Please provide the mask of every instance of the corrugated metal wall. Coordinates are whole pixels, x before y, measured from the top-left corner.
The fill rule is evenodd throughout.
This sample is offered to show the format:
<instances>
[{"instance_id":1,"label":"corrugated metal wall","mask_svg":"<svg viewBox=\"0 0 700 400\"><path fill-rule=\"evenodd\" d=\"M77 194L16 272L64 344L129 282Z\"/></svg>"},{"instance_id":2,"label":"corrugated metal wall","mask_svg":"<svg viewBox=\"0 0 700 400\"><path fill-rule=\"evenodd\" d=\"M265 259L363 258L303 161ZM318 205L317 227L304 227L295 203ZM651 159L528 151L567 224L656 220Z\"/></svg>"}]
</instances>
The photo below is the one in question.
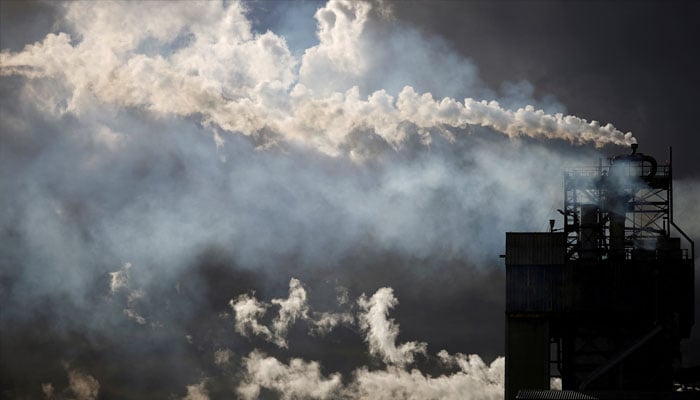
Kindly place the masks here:
<instances>
[{"instance_id":1,"label":"corrugated metal wall","mask_svg":"<svg viewBox=\"0 0 700 400\"><path fill-rule=\"evenodd\" d=\"M560 311L562 307L562 265L532 265L530 266L509 266L506 271L506 312L543 312Z\"/></svg>"},{"instance_id":2,"label":"corrugated metal wall","mask_svg":"<svg viewBox=\"0 0 700 400\"><path fill-rule=\"evenodd\" d=\"M506 312L542 312L559 311L562 307L562 284L563 268L565 260L565 233L506 233Z\"/></svg>"},{"instance_id":3,"label":"corrugated metal wall","mask_svg":"<svg viewBox=\"0 0 700 400\"><path fill-rule=\"evenodd\" d=\"M565 251L566 237L563 232L545 233L532 233L508 232L506 235L506 265L563 265L565 261Z\"/></svg>"}]
</instances>

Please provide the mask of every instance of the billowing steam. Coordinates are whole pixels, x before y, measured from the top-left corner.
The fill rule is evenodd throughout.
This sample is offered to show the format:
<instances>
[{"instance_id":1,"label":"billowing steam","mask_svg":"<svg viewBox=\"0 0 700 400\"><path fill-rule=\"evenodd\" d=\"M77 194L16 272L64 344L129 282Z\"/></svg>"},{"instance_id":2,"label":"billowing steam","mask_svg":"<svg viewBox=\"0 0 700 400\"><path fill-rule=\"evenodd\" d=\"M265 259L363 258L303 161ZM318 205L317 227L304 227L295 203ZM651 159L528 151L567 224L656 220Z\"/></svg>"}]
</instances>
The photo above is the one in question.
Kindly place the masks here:
<instances>
[{"instance_id":1,"label":"billowing steam","mask_svg":"<svg viewBox=\"0 0 700 400\"><path fill-rule=\"evenodd\" d=\"M41 388L46 399L59 400L67 399L82 400L94 400L98 398L99 390L100 386L98 381L92 376L80 370L71 369L68 365L64 365L68 379L68 386L64 389L60 391L56 390L52 382L42 383Z\"/></svg>"},{"instance_id":2,"label":"billowing steam","mask_svg":"<svg viewBox=\"0 0 700 400\"><path fill-rule=\"evenodd\" d=\"M242 294L235 300L228 302L236 315L236 332L243 336L261 336L274 343L279 347L287 348L286 334L289 328L297 319L305 321L310 324L311 332L323 335L341 323L351 324L354 318L348 313L333 313L327 312L311 314L306 298L306 291L298 279L292 278L289 285L289 296L285 299L273 299L272 304L277 305L279 309L278 314L275 318L271 327L264 326L259 321L265 314L271 304L263 303L247 294Z\"/></svg>"},{"instance_id":3,"label":"billowing steam","mask_svg":"<svg viewBox=\"0 0 700 400\"><path fill-rule=\"evenodd\" d=\"M366 340L369 344L370 354L380 356L385 363L392 365L404 366L413 362L416 354L425 354L427 346L425 343L409 342L397 346L395 342L398 335L398 326L391 320L387 319L388 312L398 303L391 288L380 288L369 300L363 296L358 301L360 308L364 311L359 318L361 328L367 333Z\"/></svg>"},{"instance_id":4,"label":"billowing steam","mask_svg":"<svg viewBox=\"0 0 700 400\"><path fill-rule=\"evenodd\" d=\"M55 23L42 39L21 49L0 51L0 360L0 394L10 398L176 398L193 400L239 397L412 399L453 398L497 399L503 395L503 289L503 231L543 229L562 201L557 172L570 163L587 163L598 156L592 146L632 143L635 138L612 127L569 115L549 98L537 99L527 82L511 84L505 94L493 91L479 80L476 66L438 38L430 38L392 18L384 3L333 0L303 17L284 1L273 6L291 8L286 26L315 26L316 41L298 48L293 32L273 32L279 26L258 27L255 2L48 2Z\"/></svg>"},{"instance_id":5,"label":"billowing steam","mask_svg":"<svg viewBox=\"0 0 700 400\"><path fill-rule=\"evenodd\" d=\"M245 374L236 392L244 399L258 399L263 388L275 392L283 399L305 398L316 399L360 398L365 399L498 399L502 397L504 378L504 360L501 356L488 365L477 355L450 354L445 350L440 350L435 357L443 367L458 371L433 377L424 374L418 369L407 370L417 355L427 357L427 344L414 341L398 344L399 327L393 320L387 319L389 310L398 303L391 288L384 287L377 290L369 299L363 294L357 301L359 308L357 317L348 321L358 320L371 354L381 359L385 365L384 369L369 369L363 366L353 372L351 381L345 385L340 373L324 375L319 362L293 358L286 364L255 349L243 359ZM293 320L280 317L289 314L289 303L295 303L294 309L309 311L304 289L298 279L290 280L290 290L288 299L274 299L273 303L279 305L279 316L272 322L274 332L286 331ZM251 314L246 308L246 304L264 304L247 296L231 302L236 310L236 328L243 321L260 326L255 318L251 323ZM277 337L276 342L285 339ZM264 313L256 313L257 318ZM265 332L271 331L263 326ZM256 310L263 309L259 305Z\"/></svg>"},{"instance_id":6,"label":"billowing steam","mask_svg":"<svg viewBox=\"0 0 700 400\"><path fill-rule=\"evenodd\" d=\"M415 129L427 144L433 131L448 134L450 128L464 128L470 125L487 127L512 137L519 135L567 140L573 143L628 144L636 141L630 133L622 133L610 124L604 125L559 113L551 115L527 105L514 111L504 109L495 101L480 101L469 98L460 101L452 98L434 99L432 93L420 93L408 85L393 95L382 88L364 95L352 79L376 73L377 66L367 54L384 51L393 44L390 39L384 43L371 42L367 32L372 9L368 3L332 1L317 11L319 44L306 50L301 58L293 57L283 38L269 31L261 34L253 33L243 5L209 2L194 8L185 2L169 5L163 16L162 3L156 2L136 6L125 3L95 4L74 3L67 5L66 20L74 32L53 34L17 53L0 53L0 70L3 75L19 75L36 80L51 80L62 83L43 99L47 111L80 115L97 104L108 106L145 109L156 115L199 116L203 124L251 136L274 131L273 137L265 137L260 146L273 145L278 140L305 144L328 154L336 155L347 145L352 132L371 131L392 148L400 148ZM107 134L105 140L117 140L118 136Z\"/></svg>"}]
</instances>

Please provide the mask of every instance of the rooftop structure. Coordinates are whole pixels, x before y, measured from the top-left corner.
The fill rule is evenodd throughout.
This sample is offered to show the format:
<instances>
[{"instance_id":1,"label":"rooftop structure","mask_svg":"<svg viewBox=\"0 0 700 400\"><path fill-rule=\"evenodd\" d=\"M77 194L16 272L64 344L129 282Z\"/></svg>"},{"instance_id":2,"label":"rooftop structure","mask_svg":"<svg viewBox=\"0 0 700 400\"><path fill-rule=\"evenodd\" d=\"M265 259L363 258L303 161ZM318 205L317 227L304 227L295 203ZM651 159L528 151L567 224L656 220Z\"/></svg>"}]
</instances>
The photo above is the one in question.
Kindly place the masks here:
<instances>
[{"instance_id":1,"label":"rooftop structure","mask_svg":"<svg viewBox=\"0 0 700 400\"><path fill-rule=\"evenodd\" d=\"M590 168L571 168L564 172L563 228L556 230L552 219L550 232L506 232L506 400L516 399L519 392L532 398L569 398L549 392L550 382L560 378L564 394L588 396L592 393L608 393L609 398L648 398L663 393L672 393L681 371L680 340L689 336L694 322L694 243L673 221L673 195L672 162L660 166L654 158L637 152L634 144L631 154L617 156Z\"/></svg>"}]
</instances>

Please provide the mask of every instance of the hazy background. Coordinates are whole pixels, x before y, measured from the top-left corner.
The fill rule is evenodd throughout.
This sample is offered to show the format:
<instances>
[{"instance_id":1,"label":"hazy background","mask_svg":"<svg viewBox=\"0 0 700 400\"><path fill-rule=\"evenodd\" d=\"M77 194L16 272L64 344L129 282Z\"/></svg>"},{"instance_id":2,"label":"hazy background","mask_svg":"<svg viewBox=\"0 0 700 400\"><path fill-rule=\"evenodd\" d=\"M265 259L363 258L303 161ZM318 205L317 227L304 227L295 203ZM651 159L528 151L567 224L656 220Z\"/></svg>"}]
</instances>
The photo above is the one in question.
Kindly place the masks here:
<instances>
[{"instance_id":1,"label":"hazy background","mask_svg":"<svg viewBox=\"0 0 700 400\"><path fill-rule=\"evenodd\" d=\"M470 394L475 398L499 398L502 376L504 292L503 244L506 231L544 231L562 203L561 169L571 165L586 165L627 150L606 140L631 131L644 151L665 162L669 145L674 147L676 221L693 237L700 237L696 119L700 6L691 2L344 2L74 3L4 1L0 3L0 309L0 383L3 398L217 398L296 395L310 397L446 397ZM700 334L685 343L685 364L700 364ZM500 112L528 106L544 112L511 116ZM584 126L588 135L582 143L568 130ZM552 116L558 113L577 116L570 125ZM602 121L598 126L581 125L580 119ZM304 288L289 289L292 277Z\"/></svg>"}]
</instances>

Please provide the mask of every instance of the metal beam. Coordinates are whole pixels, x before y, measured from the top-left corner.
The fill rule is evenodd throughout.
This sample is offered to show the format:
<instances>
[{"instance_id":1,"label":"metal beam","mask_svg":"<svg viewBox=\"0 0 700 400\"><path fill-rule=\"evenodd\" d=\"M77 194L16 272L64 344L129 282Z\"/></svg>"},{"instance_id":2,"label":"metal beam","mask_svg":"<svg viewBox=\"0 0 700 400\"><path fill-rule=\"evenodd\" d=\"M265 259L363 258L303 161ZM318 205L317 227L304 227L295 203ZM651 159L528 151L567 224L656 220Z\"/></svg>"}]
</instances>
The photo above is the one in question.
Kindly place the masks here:
<instances>
[{"instance_id":1,"label":"metal beam","mask_svg":"<svg viewBox=\"0 0 700 400\"><path fill-rule=\"evenodd\" d=\"M608 362L595 370L580 384L579 389L584 391L589 384L615 366L625 358L631 354L661 331L664 328L660 325L658 325L626 349L620 352L609 360Z\"/></svg>"}]
</instances>

